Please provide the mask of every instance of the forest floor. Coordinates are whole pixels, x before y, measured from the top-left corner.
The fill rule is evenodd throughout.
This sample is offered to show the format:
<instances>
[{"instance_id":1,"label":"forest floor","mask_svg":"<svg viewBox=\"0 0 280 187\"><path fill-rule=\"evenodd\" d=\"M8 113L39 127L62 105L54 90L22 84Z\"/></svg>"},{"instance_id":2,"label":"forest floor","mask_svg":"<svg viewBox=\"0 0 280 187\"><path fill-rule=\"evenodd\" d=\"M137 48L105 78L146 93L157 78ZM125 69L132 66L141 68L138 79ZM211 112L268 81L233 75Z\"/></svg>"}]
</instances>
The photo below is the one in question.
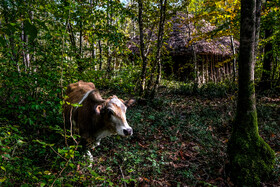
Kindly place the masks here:
<instances>
[{"instance_id":1,"label":"forest floor","mask_svg":"<svg viewBox=\"0 0 280 187\"><path fill-rule=\"evenodd\" d=\"M228 142L236 109L236 96L231 95L221 98L181 95L174 92L165 92L152 101L141 100L134 106L128 109L127 116L128 121L134 130L133 136L129 138L122 138L117 136L103 139L100 146L95 149L93 167L96 173L104 180L114 185L141 186L147 185L162 186L233 186L233 185L226 173L228 160L226 153L227 142ZM263 183L263 186L280 186L280 99L276 97L257 97L257 106L260 136L275 150L277 157L275 169L270 181ZM104 94L110 95L111 93Z\"/></svg>"},{"instance_id":2,"label":"forest floor","mask_svg":"<svg viewBox=\"0 0 280 187\"><path fill-rule=\"evenodd\" d=\"M0 154L0 186L101 186L229 186L233 186L227 173L229 169L226 151L236 109L236 95L225 92L224 86L211 85L208 87L200 88L196 94L192 93L190 87L179 88L162 87L159 95L154 99L150 100L138 99L135 105L127 109L127 119L134 132L133 136L126 138L118 136L113 136L102 139L101 144L93 150L93 162L90 162L88 157L82 151L78 151L78 147L73 140L74 136L65 135L63 126L62 116L59 110L61 105L49 102L36 106L36 102L25 108L21 107L13 112L21 113L23 109L32 115L15 117L14 114L0 118ZM263 182L262 186L280 186L280 96L257 96L257 107L260 136L276 151L276 164L270 181ZM104 99L114 94L123 99L128 99L129 95L110 90L101 90ZM47 105L57 108L45 115L46 111L42 110ZM15 107L10 104L8 110Z\"/></svg>"}]
</instances>

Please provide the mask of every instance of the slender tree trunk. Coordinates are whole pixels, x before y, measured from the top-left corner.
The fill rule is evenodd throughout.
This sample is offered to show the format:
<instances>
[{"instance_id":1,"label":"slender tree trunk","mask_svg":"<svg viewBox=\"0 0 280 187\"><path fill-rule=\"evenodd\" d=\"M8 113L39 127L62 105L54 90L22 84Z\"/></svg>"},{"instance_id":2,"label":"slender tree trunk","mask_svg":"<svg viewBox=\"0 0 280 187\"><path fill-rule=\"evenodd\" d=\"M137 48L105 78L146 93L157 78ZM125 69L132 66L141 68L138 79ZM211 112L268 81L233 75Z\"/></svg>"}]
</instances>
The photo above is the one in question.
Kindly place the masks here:
<instances>
[{"instance_id":1,"label":"slender tree trunk","mask_svg":"<svg viewBox=\"0 0 280 187\"><path fill-rule=\"evenodd\" d=\"M213 66L213 56L211 53L210 66L210 81L212 81L213 83L214 78L213 77L214 73Z\"/></svg>"},{"instance_id":2,"label":"slender tree trunk","mask_svg":"<svg viewBox=\"0 0 280 187\"><path fill-rule=\"evenodd\" d=\"M75 49L76 47L75 37L73 31L72 26L70 22L70 21L69 19L67 27L69 34L70 41L73 48Z\"/></svg>"},{"instance_id":3,"label":"slender tree trunk","mask_svg":"<svg viewBox=\"0 0 280 187\"><path fill-rule=\"evenodd\" d=\"M235 82L236 78L236 53L234 41L233 35L230 36L232 50L233 54L233 60L232 64L233 72L233 82Z\"/></svg>"},{"instance_id":4,"label":"slender tree trunk","mask_svg":"<svg viewBox=\"0 0 280 187\"><path fill-rule=\"evenodd\" d=\"M276 71L278 66L278 57L276 57L274 61L275 61L274 65L271 79L274 84L274 85L271 86L274 87L275 85L279 85L277 84L275 84L276 79L275 78Z\"/></svg>"},{"instance_id":5,"label":"slender tree trunk","mask_svg":"<svg viewBox=\"0 0 280 187\"><path fill-rule=\"evenodd\" d=\"M167 0L160 0L160 15L159 28L158 32L157 49L156 54L155 65L157 65L157 76L156 81L153 88L151 95L151 98L154 98L155 94L158 90L158 88L160 83L162 71L161 58L161 52L163 41L164 29L166 13L166 4Z\"/></svg>"},{"instance_id":6,"label":"slender tree trunk","mask_svg":"<svg viewBox=\"0 0 280 187\"><path fill-rule=\"evenodd\" d=\"M140 42L140 53L142 61L142 68L140 84L140 95L142 95L145 89L146 81L146 65L147 67L146 57L144 53L144 42L143 25L142 15L143 11L143 4L142 0L138 0L138 22L139 26Z\"/></svg>"},{"instance_id":7,"label":"slender tree trunk","mask_svg":"<svg viewBox=\"0 0 280 187\"><path fill-rule=\"evenodd\" d=\"M273 61L273 47L271 42L269 42L265 45L264 49L264 53L263 70L260 85L261 89L264 90L270 89L272 85L271 84L272 65ZM260 26L260 22L261 6L261 0L257 0L257 8L256 12L259 16L259 19L257 19L257 25ZM265 39L267 39L272 36L273 32L273 29L271 28L267 28L266 26L265 31ZM256 35L258 35L259 37L260 29L258 29ZM268 22L266 25L272 26L272 24ZM257 51L257 46L256 49Z\"/></svg>"},{"instance_id":8,"label":"slender tree trunk","mask_svg":"<svg viewBox=\"0 0 280 187\"><path fill-rule=\"evenodd\" d=\"M92 42L91 46L92 44L91 49L92 47L91 52L92 62L93 70L96 70L96 60L95 62L96 50L95 49L96 45L94 41L92 41ZM93 39L93 36L92 37Z\"/></svg>"},{"instance_id":9,"label":"slender tree trunk","mask_svg":"<svg viewBox=\"0 0 280 187\"><path fill-rule=\"evenodd\" d=\"M83 47L83 28L82 19L81 17L80 24L80 30L79 45L79 54L77 55L78 69L81 74L85 69L83 61L82 51Z\"/></svg>"},{"instance_id":10,"label":"slender tree trunk","mask_svg":"<svg viewBox=\"0 0 280 187\"><path fill-rule=\"evenodd\" d=\"M233 54L233 63L232 61L233 65L233 82L235 82L236 78L236 52L235 48L234 39L233 35L230 35L231 45L232 50ZM225 1L225 5L227 5L227 1ZM230 25L229 28L230 30Z\"/></svg>"},{"instance_id":11,"label":"slender tree trunk","mask_svg":"<svg viewBox=\"0 0 280 187\"><path fill-rule=\"evenodd\" d=\"M83 42L83 28L82 19L80 22L80 31L79 46L80 46L79 51L80 56L82 57Z\"/></svg>"},{"instance_id":12,"label":"slender tree trunk","mask_svg":"<svg viewBox=\"0 0 280 187\"><path fill-rule=\"evenodd\" d=\"M262 90L267 90L271 88L271 76L272 72L273 54L273 47L271 42L269 42L265 45L264 52L263 70L262 74L260 86ZM266 39L272 36L273 32L272 29L265 29L265 37Z\"/></svg>"},{"instance_id":13,"label":"slender tree trunk","mask_svg":"<svg viewBox=\"0 0 280 187\"><path fill-rule=\"evenodd\" d=\"M112 56L110 38L108 38L107 41L107 76L105 76L109 79L111 79L112 69L111 64L112 60ZM112 0L108 0L107 9L107 26L110 27L112 23L112 16L110 12L113 12L109 10L112 8L111 1Z\"/></svg>"},{"instance_id":14,"label":"slender tree trunk","mask_svg":"<svg viewBox=\"0 0 280 187\"><path fill-rule=\"evenodd\" d=\"M262 4L262 0L256 0L256 19L255 30L256 28L255 35L256 35L255 40L256 45L255 46L255 61L256 59L256 58L258 50L259 37L260 33L261 16L261 10Z\"/></svg>"},{"instance_id":15,"label":"slender tree trunk","mask_svg":"<svg viewBox=\"0 0 280 187\"><path fill-rule=\"evenodd\" d=\"M193 58L194 70L194 80L195 78L194 85L194 91L196 92L198 88L199 82L198 64L197 59L195 44L193 43L192 42L191 46ZM188 29L188 36L190 40L191 38L191 32L190 25L190 21L188 21L187 25ZM189 15L188 6L187 9L187 18L189 19Z\"/></svg>"},{"instance_id":16,"label":"slender tree trunk","mask_svg":"<svg viewBox=\"0 0 280 187\"><path fill-rule=\"evenodd\" d=\"M260 186L260 181L267 179L272 171L275 160L275 153L264 141L259 135L258 130L254 82L254 77L256 34L256 0L241 0L241 18L240 41L239 74L239 86L236 117L234 122L232 134L228 144L228 152L230 164L230 174L232 180L236 186Z\"/></svg>"},{"instance_id":17,"label":"slender tree trunk","mask_svg":"<svg viewBox=\"0 0 280 187\"><path fill-rule=\"evenodd\" d=\"M204 60L203 55L201 55L201 83L204 84L205 82L205 76L204 65L205 61Z\"/></svg>"},{"instance_id":18,"label":"slender tree trunk","mask_svg":"<svg viewBox=\"0 0 280 187\"><path fill-rule=\"evenodd\" d=\"M99 51L99 70L103 69L102 68L102 49L101 40L98 41Z\"/></svg>"},{"instance_id":19,"label":"slender tree trunk","mask_svg":"<svg viewBox=\"0 0 280 187\"><path fill-rule=\"evenodd\" d=\"M69 17L68 25L67 30L68 28L69 36L70 40L72 48L73 48L74 53L76 53L76 59L78 67L78 72L81 73L83 72L85 68L83 64L82 57L82 44L83 46L82 41L83 33L82 20L80 20L80 32L79 45L79 49L76 45L76 40L72 27L70 20L70 18Z\"/></svg>"},{"instance_id":20,"label":"slender tree trunk","mask_svg":"<svg viewBox=\"0 0 280 187\"><path fill-rule=\"evenodd\" d=\"M96 64L96 44L94 39L94 35L95 35L93 32L92 37L92 41L91 48L92 48L91 52L92 62L93 70L96 70L97 69ZM91 12L89 13L94 14L93 7L94 7L94 3L93 0L90 0L90 4ZM94 29L94 24L92 26Z\"/></svg>"},{"instance_id":21,"label":"slender tree trunk","mask_svg":"<svg viewBox=\"0 0 280 187\"><path fill-rule=\"evenodd\" d=\"M210 82L209 81L209 59L208 55L205 55L206 59L206 83Z\"/></svg>"},{"instance_id":22,"label":"slender tree trunk","mask_svg":"<svg viewBox=\"0 0 280 187\"><path fill-rule=\"evenodd\" d=\"M27 49L26 41L27 37L24 31L24 26L25 28L23 21L21 24L21 30L22 28L21 34L22 48L22 52L23 62L25 69L24 67L25 72L27 72L28 66L27 60L26 47Z\"/></svg>"},{"instance_id":23,"label":"slender tree trunk","mask_svg":"<svg viewBox=\"0 0 280 187\"><path fill-rule=\"evenodd\" d=\"M107 73L107 78L110 79L111 71L111 63L112 59L111 52L110 43L108 39L107 44L107 71L106 69Z\"/></svg>"}]
</instances>

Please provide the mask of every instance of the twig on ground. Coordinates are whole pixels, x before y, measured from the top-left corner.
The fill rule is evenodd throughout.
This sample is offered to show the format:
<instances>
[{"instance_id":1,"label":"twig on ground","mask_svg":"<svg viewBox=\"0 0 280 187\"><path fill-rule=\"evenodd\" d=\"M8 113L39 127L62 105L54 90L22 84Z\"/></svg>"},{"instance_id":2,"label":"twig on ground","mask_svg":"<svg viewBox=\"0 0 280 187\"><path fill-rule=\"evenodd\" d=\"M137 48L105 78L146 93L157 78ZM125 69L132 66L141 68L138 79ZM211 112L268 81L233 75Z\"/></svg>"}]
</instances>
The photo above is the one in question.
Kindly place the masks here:
<instances>
[{"instance_id":1,"label":"twig on ground","mask_svg":"<svg viewBox=\"0 0 280 187\"><path fill-rule=\"evenodd\" d=\"M121 172L122 178L125 179L124 176L121 166L119 164L119 168ZM126 183L127 182L123 181L124 185L124 187L127 187Z\"/></svg>"}]
</instances>

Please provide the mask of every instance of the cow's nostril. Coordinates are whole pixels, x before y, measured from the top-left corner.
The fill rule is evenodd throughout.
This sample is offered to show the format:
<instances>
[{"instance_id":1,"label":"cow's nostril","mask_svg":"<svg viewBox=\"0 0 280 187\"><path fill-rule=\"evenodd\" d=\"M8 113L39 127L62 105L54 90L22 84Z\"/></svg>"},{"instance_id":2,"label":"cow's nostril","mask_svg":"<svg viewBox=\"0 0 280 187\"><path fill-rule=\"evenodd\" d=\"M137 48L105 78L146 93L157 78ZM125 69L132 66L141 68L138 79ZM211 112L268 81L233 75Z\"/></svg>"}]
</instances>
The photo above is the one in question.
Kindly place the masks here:
<instances>
[{"instance_id":1,"label":"cow's nostril","mask_svg":"<svg viewBox=\"0 0 280 187\"><path fill-rule=\"evenodd\" d=\"M131 135L132 133L132 129L124 129L123 132L125 136Z\"/></svg>"}]
</instances>

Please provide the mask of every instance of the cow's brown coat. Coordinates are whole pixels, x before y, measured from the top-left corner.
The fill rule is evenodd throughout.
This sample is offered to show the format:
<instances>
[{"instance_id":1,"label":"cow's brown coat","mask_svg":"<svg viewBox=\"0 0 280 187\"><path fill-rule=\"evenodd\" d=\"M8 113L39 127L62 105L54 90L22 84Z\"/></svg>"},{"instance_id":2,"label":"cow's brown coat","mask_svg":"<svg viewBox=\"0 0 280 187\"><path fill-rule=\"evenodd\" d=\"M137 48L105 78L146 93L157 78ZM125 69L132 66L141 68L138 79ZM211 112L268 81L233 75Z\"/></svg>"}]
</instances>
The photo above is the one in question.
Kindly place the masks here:
<instances>
[{"instance_id":1,"label":"cow's brown coat","mask_svg":"<svg viewBox=\"0 0 280 187\"><path fill-rule=\"evenodd\" d=\"M120 120L121 123L125 124L126 127L131 129L131 136L132 130L128 125L126 121L125 116L126 108L124 104L117 104L112 102L120 100L120 103L123 101L116 96L112 96L105 100L103 99L93 83L80 81L79 82L71 84L67 87L66 93L67 97L64 104L63 109L65 120L66 127L70 130L71 121L76 134L77 133L80 135L82 140L82 144L86 144L88 146L94 146L94 143L98 145L101 138L105 136L117 133L116 126L113 122L111 118L112 115ZM72 106L73 104L81 102L82 98L90 91L91 91L89 95L84 100L81 107Z\"/></svg>"}]
</instances>

